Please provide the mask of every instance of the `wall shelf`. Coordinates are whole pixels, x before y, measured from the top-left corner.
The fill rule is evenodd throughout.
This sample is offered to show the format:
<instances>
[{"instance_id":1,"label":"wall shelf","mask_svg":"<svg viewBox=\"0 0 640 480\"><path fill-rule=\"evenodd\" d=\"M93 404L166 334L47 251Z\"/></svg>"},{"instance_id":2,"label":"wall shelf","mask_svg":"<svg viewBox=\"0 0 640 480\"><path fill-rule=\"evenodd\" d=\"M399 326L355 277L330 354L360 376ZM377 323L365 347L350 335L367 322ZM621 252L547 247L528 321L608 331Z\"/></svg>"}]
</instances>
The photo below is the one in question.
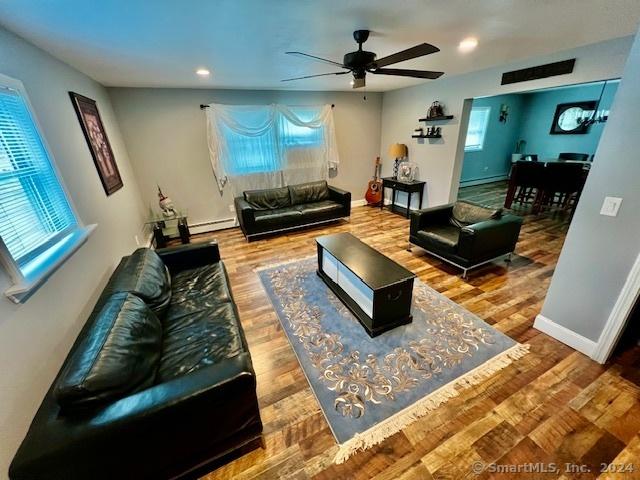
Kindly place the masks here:
<instances>
[{"instance_id":1,"label":"wall shelf","mask_svg":"<svg viewBox=\"0 0 640 480\"><path fill-rule=\"evenodd\" d=\"M452 115L445 115L443 116L433 117L429 117L419 118L419 121L427 122L436 121L450 120L454 118L454 116Z\"/></svg>"},{"instance_id":2,"label":"wall shelf","mask_svg":"<svg viewBox=\"0 0 640 480\"><path fill-rule=\"evenodd\" d=\"M442 138L442 137L441 133L440 135L412 135L412 138Z\"/></svg>"}]
</instances>

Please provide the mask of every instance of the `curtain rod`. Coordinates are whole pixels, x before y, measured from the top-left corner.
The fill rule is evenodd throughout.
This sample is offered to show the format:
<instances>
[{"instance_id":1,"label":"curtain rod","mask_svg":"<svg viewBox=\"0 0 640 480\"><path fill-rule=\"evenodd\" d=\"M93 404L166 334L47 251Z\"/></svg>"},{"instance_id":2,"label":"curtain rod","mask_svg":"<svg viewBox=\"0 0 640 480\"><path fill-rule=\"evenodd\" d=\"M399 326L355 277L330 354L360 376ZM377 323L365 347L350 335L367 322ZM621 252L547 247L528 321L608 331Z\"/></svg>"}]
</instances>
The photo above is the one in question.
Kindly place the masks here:
<instances>
[{"instance_id":1,"label":"curtain rod","mask_svg":"<svg viewBox=\"0 0 640 480\"><path fill-rule=\"evenodd\" d=\"M210 107L209 106L209 105L204 104L200 104L200 109L203 110ZM335 106L335 104L331 104L331 108L334 108Z\"/></svg>"}]
</instances>

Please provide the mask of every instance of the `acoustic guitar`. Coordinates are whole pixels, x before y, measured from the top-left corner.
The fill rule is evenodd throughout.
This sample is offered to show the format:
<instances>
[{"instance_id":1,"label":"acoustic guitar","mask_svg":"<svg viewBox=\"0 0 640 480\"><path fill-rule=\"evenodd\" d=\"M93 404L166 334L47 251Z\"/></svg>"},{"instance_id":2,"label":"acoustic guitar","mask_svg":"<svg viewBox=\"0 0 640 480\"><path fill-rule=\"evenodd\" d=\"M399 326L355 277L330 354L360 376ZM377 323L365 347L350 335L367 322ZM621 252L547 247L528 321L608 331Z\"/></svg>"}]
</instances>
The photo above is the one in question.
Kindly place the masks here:
<instances>
[{"instance_id":1,"label":"acoustic guitar","mask_svg":"<svg viewBox=\"0 0 640 480\"><path fill-rule=\"evenodd\" d=\"M382 200L382 183L380 179L380 167L381 169L380 157L377 157L376 160L373 179L368 182L368 186L365 198L369 206L374 206L379 205Z\"/></svg>"}]
</instances>

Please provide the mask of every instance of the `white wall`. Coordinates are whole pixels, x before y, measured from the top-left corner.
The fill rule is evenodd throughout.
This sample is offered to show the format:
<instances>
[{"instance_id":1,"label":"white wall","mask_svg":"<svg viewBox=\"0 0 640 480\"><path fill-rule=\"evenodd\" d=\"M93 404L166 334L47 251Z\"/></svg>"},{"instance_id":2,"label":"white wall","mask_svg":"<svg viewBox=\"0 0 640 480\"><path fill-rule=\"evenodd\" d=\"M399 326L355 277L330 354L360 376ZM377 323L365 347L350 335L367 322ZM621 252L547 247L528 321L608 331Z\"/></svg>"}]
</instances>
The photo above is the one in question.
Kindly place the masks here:
<instances>
[{"instance_id":1,"label":"white wall","mask_svg":"<svg viewBox=\"0 0 640 480\"><path fill-rule=\"evenodd\" d=\"M0 463L0 478L6 477L8 466L35 412L94 303L98 293L119 259L135 247L134 235L139 234L142 217L142 205L137 185L106 90L91 79L0 27L0 73L22 80L50 148L82 221L88 224L97 223L98 227L93 236L24 305L15 305L3 296L0 297ZM105 195L68 94L69 89L96 100L124 182L124 188L109 197ZM0 269L0 293L10 285L8 276Z\"/></svg>"},{"instance_id":2,"label":"white wall","mask_svg":"<svg viewBox=\"0 0 640 480\"><path fill-rule=\"evenodd\" d=\"M458 147L460 131L466 132L466 119L462 109L466 99L483 96L497 95L541 88L613 78L620 76L632 42L632 36L613 40L486 70L453 77L444 76L435 81L408 88L387 92L383 96L381 150L383 157L383 175L391 174L393 161L389 157L387 151L390 144L398 142L408 144L410 159L419 165L419 179L426 180L425 207L448 203L456 199L462 161L462 152ZM500 85L502 72L576 57L577 61L572 74L504 86ZM429 106L435 99L445 103L447 113L455 116L454 120L441 124L443 139L433 140L411 139L411 133L419 125L418 118L424 117ZM400 203L407 201L401 196Z\"/></svg>"},{"instance_id":3,"label":"white wall","mask_svg":"<svg viewBox=\"0 0 640 480\"><path fill-rule=\"evenodd\" d=\"M228 188L222 198L216 187L208 155L204 112L199 109L200 104L218 103L233 104L263 104L310 105L335 104L334 116L340 160L337 177L329 179L330 184L352 192L352 200L363 199L367 183L373 174L375 158L380 150L380 136L382 95L378 93L367 93L365 102L362 92L317 92L130 88L110 88L109 91L141 189L145 205L157 210L157 183L161 186L165 194L171 197L178 209L188 209L190 225L228 218L236 216L228 208L234 201Z\"/></svg>"},{"instance_id":4,"label":"white wall","mask_svg":"<svg viewBox=\"0 0 640 480\"><path fill-rule=\"evenodd\" d=\"M607 122L595 156L594 162L566 238L541 314L555 324L560 325L596 343L640 251L640 137L637 133L640 129L640 84L640 35L633 46ZM623 201L617 217L603 216L599 214L605 196L622 197Z\"/></svg>"}]
</instances>

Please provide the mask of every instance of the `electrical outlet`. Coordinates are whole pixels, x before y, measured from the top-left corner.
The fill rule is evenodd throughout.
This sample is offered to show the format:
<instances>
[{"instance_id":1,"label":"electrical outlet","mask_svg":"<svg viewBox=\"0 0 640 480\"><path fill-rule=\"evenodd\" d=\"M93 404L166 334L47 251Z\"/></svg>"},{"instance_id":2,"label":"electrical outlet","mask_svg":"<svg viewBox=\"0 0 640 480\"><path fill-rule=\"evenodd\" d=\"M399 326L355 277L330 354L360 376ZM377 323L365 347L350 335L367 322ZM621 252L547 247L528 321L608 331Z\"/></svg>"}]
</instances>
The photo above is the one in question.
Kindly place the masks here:
<instances>
[{"instance_id":1,"label":"electrical outlet","mask_svg":"<svg viewBox=\"0 0 640 480\"><path fill-rule=\"evenodd\" d=\"M231 212L235 212L235 206L232 204L230 204L229 207L229 211Z\"/></svg>"},{"instance_id":2,"label":"electrical outlet","mask_svg":"<svg viewBox=\"0 0 640 480\"><path fill-rule=\"evenodd\" d=\"M620 206L621 206L622 198L618 197L605 197L600 213L602 215L616 217L618 213Z\"/></svg>"}]
</instances>

